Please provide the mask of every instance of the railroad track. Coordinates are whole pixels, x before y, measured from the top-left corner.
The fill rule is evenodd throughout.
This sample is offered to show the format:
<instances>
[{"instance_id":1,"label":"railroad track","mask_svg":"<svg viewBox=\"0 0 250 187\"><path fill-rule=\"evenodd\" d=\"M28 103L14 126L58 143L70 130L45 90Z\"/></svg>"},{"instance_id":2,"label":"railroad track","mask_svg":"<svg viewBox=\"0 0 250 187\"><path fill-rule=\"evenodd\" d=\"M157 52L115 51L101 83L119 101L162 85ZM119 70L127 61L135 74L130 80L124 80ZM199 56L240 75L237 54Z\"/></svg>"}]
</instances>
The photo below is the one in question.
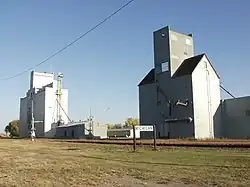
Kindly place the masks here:
<instances>
[{"instance_id":1,"label":"railroad track","mask_svg":"<svg viewBox=\"0 0 250 187\"><path fill-rule=\"evenodd\" d=\"M202 141L194 140L157 140L156 142L157 146L166 146L185 147L208 147L227 148L250 148L250 140L224 140L226 141L220 140L206 140ZM75 143L83 143L102 144L106 144L125 145L133 145L133 140L110 140L104 139L106 140L77 140L73 139L75 140L56 140L59 141ZM135 145L153 145L153 141L151 140L137 140Z\"/></svg>"}]
</instances>

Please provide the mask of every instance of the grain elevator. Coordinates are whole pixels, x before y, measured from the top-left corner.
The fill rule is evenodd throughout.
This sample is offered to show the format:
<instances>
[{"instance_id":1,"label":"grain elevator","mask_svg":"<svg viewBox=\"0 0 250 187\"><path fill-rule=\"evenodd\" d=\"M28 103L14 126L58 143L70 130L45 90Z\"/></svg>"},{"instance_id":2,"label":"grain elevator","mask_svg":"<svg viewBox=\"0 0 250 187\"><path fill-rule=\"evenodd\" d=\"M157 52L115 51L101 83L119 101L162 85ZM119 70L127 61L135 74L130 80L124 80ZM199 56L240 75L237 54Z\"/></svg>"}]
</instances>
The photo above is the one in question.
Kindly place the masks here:
<instances>
[{"instance_id":1,"label":"grain elevator","mask_svg":"<svg viewBox=\"0 0 250 187\"><path fill-rule=\"evenodd\" d=\"M215 119L215 115L220 103L220 78L213 66L210 60L206 54L201 54L195 55L194 50L194 40L192 34L185 34L174 31L168 26L158 30L153 33L154 57L154 66L139 84L139 112L141 125L156 125L157 133L157 138L194 138L199 139L214 138L216 133L216 129L220 129L220 121ZM147 134L142 133L142 137L147 137Z\"/></svg>"},{"instance_id":2,"label":"grain elevator","mask_svg":"<svg viewBox=\"0 0 250 187\"><path fill-rule=\"evenodd\" d=\"M61 73L58 74L57 80L55 80L54 73L42 72L36 72L32 71L30 78L30 89L26 92L26 96L20 99L20 125L19 129L20 137L29 137L30 135L32 112L31 114L32 108L35 122L35 126L34 124L36 135L38 137L54 137L53 133L51 129L52 124L63 123L68 123L68 90L63 88L62 87L62 79L63 77ZM32 96L33 98L33 103L32 100Z\"/></svg>"}]
</instances>

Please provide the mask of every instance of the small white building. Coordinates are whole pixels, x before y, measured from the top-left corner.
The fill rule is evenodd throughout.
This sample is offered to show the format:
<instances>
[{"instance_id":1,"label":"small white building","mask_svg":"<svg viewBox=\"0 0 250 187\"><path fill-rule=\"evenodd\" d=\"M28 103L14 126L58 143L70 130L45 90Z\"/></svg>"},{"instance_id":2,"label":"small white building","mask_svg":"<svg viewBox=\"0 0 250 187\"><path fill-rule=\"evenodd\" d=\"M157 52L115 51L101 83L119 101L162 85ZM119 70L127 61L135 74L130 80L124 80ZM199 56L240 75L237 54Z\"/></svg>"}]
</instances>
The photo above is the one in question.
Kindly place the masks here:
<instances>
[{"instance_id":1,"label":"small white building","mask_svg":"<svg viewBox=\"0 0 250 187\"><path fill-rule=\"evenodd\" d=\"M90 135L85 137L89 138L95 138L99 139L97 138L103 139L107 138L107 129L108 131L107 125L104 124L100 122L93 120L95 121L90 122L90 121L85 122L85 132L86 136L88 134Z\"/></svg>"},{"instance_id":2,"label":"small white building","mask_svg":"<svg viewBox=\"0 0 250 187\"><path fill-rule=\"evenodd\" d=\"M25 97L20 99L20 125L19 129L20 137L27 137L30 135L31 121L31 110L32 104L31 99L31 95L33 92L33 106L35 125L36 133L36 137L53 136L53 133L51 133L51 127L52 123L56 123L59 117L58 114L60 110L60 116L64 123L68 123L69 120L67 116L68 114L68 89L61 89L61 99L60 104L58 103L57 90L57 80L54 80L54 74L45 72L43 73L31 71L31 75L30 84L30 88L27 92Z\"/></svg>"}]
</instances>

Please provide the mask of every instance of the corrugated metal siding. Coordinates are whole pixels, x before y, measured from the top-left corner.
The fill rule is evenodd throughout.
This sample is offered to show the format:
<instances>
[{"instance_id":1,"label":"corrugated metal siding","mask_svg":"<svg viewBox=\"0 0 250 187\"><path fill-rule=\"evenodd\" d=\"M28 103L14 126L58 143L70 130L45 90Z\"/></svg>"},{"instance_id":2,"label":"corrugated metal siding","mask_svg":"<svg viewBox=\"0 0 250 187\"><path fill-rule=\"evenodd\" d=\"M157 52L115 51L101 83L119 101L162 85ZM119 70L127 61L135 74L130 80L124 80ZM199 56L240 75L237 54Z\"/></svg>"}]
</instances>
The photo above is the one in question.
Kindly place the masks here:
<instances>
[{"instance_id":1,"label":"corrugated metal siding","mask_svg":"<svg viewBox=\"0 0 250 187\"><path fill-rule=\"evenodd\" d=\"M153 33L154 37L154 63L156 71L156 73L158 73L162 71L161 65L162 63L167 62L169 63L169 68L172 76L183 61L185 59L193 56L194 55L194 51L193 38L187 35L170 30L168 26L158 30Z\"/></svg>"},{"instance_id":2,"label":"corrugated metal siding","mask_svg":"<svg viewBox=\"0 0 250 187\"><path fill-rule=\"evenodd\" d=\"M103 138L107 138L107 125L102 124L98 122L94 122L93 130L93 134L95 137L103 139Z\"/></svg>"},{"instance_id":3,"label":"corrugated metal siding","mask_svg":"<svg viewBox=\"0 0 250 187\"><path fill-rule=\"evenodd\" d=\"M44 120L45 108L45 92L39 92L41 93L35 94L34 99L34 117L35 121L42 121ZM44 128L44 122L38 122L40 123L35 123L35 127L36 131L35 130L36 136L37 137L44 137L45 133Z\"/></svg>"},{"instance_id":4,"label":"corrugated metal siding","mask_svg":"<svg viewBox=\"0 0 250 187\"><path fill-rule=\"evenodd\" d=\"M76 139L85 138L85 128L84 124L79 124L79 125L60 127L56 128L56 132L55 137L58 138L65 138Z\"/></svg>"},{"instance_id":5,"label":"corrugated metal siding","mask_svg":"<svg viewBox=\"0 0 250 187\"><path fill-rule=\"evenodd\" d=\"M52 133L48 133L51 129L51 123L55 122L56 118L57 111L56 104L56 97L55 92L57 88L56 87L56 81L54 81L54 87L47 87L42 91L40 91L34 95L34 117L35 121L44 121L39 123L35 123L36 135L38 137L44 137L46 133L48 135ZM30 115L28 118L28 108L31 108L31 100L26 97L21 100L20 105L20 137L24 137L29 136L28 122ZM66 113L67 113L68 109L68 91L67 89L63 89L62 100L61 105ZM65 113L62 111L61 115L65 123L67 123L68 119ZM35 83L39 85L43 85L47 82L40 82L43 80L37 79L37 83Z\"/></svg>"},{"instance_id":6,"label":"corrugated metal siding","mask_svg":"<svg viewBox=\"0 0 250 187\"><path fill-rule=\"evenodd\" d=\"M19 121L20 119L19 129L19 133L21 138L29 136L28 130L27 111L27 98L24 98L20 99L20 114Z\"/></svg>"},{"instance_id":7,"label":"corrugated metal siding","mask_svg":"<svg viewBox=\"0 0 250 187\"><path fill-rule=\"evenodd\" d=\"M208 75L206 68L205 61L208 61L205 56L197 66L192 75L193 98L194 115L195 131L195 138L199 139L210 138L214 138L214 117L216 116L216 112L219 106L220 102L220 92L219 79L212 68L209 63L207 63ZM215 129L218 130L217 126ZM219 125L218 123L215 125Z\"/></svg>"},{"instance_id":8,"label":"corrugated metal siding","mask_svg":"<svg viewBox=\"0 0 250 187\"><path fill-rule=\"evenodd\" d=\"M198 64L192 75L193 96L194 117L195 131L195 138L199 139L208 138L210 137L209 132L209 125L208 104L207 85L206 72L203 63L199 63L201 64Z\"/></svg>"},{"instance_id":9,"label":"corrugated metal siding","mask_svg":"<svg viewBox=\"0 0 250 187\"><path fill-rule=\"evenodd\" d=\"M164 116L168 119L178 118L185 117L189 117L193 118L192 96L191 77L190 75L175 78L175 79L170 78L170 72L166 72L159 75L159 84L166 96L171 100L172 104L171 112L171 116L169 116L169 107L167 107L166 102L166 98L161 94L160 93L159 98L164 105L159 106L160 110L164 112ZM173 136L171 137L176 137L176 135L174 135L179 133L180 137L185 138L193 137L193 124L188 125L184 122L181 122L177 123L172 123L170 124L170 128L169 130L169 125L163 124L165 125L161 125L162 134L160 135L163 137L167 137L172 134ZM184 102L187 98L190 104L187 105L187 107L180 106L174 104L179 100L180 100ZM191 128L189 130L185 129L187 128Z\"/></svg>"},{"instance_id":10,"label":"corrugated metal siding","mask_svg":"<svg viewBox=\"0 0 250 187\"><path fill-rule=\"evenodd\" d=\"M57 108L56 97L55 93L57 88L51 88L47 87L45 90L45 100L42 102L45 102L45 114L44 131L47 132L51 129L51 124L57 121ZM67 89L63 89L62 92L62 96L61 105L66 113L68 112L68 91ZM66 125L68 122L68 118L65 113L61 110L61 115L64 122Z\"/></svg>"},{"instance_id":11,"label":"corrugated metal siding","mask_svg":"<svg viewBox=\"0 0 250 187\"><path fill-rule=\"evenodd\" d=\"M108 137L130 137L132 132L131 129L127 129L121 130L120 129L116 130L112 129L113 130L108 130L107 135L108 133Z\"/></svg>"},{"instance_id":12,"label":"corrugated metal siding","mask_svg":"<svg viewBox=\"0 0 250 187\"><path fill-rule=\"evenodd\" d=\"M208 62L208 71L204 68L204 64L199 63L197 68L195 69L191 79L191 75L187 75L171 79L172 76L183 61L185 59L194 56L194 51L193 38L184 34L178 33L170 30L169 27L166 27L154 32L154 53L155 77L156 83L145 85L141 85L139 88L139 98L140 118L141 124L155 124L156 126L158 137L168 137L168 135L175 137L188 137L205 138L214 137L214 127L216 130L217 135L220 131L219 125L220 119L216 112L220 103L220 94L219 79L210 64ZM179 123L170 124L170 129L164 122L164 118L179 118L181 117L190 117L195 120L191 124ZM174 106L170 117L168 103L169 98L174 104L178 100L184 101L188 98L189 104L187 107L179 106ZM161 72L161 64L165 62L169 62L169 71ZM160 93L157 97L157 89L158 85L164 94ZM209 75L205 76L207 72ZM217 124L216 128L213 126Z\"/></svg>"},{"instance_id":13,"label":"corrugated metal siding","mask_svg":"<svg viewBox=\"0 0 250 187\"><path fill-rule=\"evenodd\" d=\"M169 43L169 32L168 27L166 27L154 32L153 34L154 40L154 64L156 73L158 73L162 71L161 64L165 62L170 62L170 55L169 50L170 52Z\"/></svg>"},{"instance_id":14,"label":"corrugated metal siding","mask_svg":"<svg viewBox=\"0 0 250 187\"><path fill-rule=\"evenodd\" d=\"M172 107L172 116L169 116L169 109L167 101L165 96L166 96L173 102L177 102L177 100L183 100L188 99L192 103L192 93L191 80L191 76L187 76L179 77L174 79L170 78L170 72L165 72L159 75L159 84L164 93L164 95L158 92L158 99L160 103L157 107L157 96L156 85L155 83L151 84L144 85L139 87L139 94L140 122L142 125L151 124L155 124L157 132L157 137L165 138L168 137L168 125L164 123L165 118L188 117L193 117L193 109L192 104L187 106L189 107L176 106ZM189 130L184 130L185 134L181 133L183 137L193 137L193 124L187 125L183 123L183 128L192 128ZM172 131L175 132L182 126L172 124ZM141 136L143 138L150 138L144 136L152 136L148 133L142 133ZM182 129L179 130L182 131Z\"/></svg>"},{"instance_id":15,"label":"corrugated metal siding","mask_svg":"<svg viewBox=\"0 0 250 187\"><path fill-rule=\"evenodd\" d=\"M224 100L221 105L222 123L222 131L221 133L223 137L230 138L240 139L249 138L250 136L250 116L247 115L247 111L250 110L250 97L241 97L243 98L230 99Z\"/></svg>"},{"instance_id":16,"label":"corrugated metal siding","mask_svg":"<svg viewBox=\"0 0 250 187\"><path fill-rule=\"evenodd\" d=\"M107 138L107 129L108 131L107 125L105 125L95 121L93 121L92 132L91 131L92 135L96 138L99 138L104 139L102 138ZM86 123L85 124L85 135L90 137L91 135L89 133L90 127L90 123L88 122Z\"/></svg>"},{"instance_id":17,"label":"corrugated metal siding","mask_svg":"<svg viewBox=\"0 0 250 187\"><path fill-rule=\"evenodd\" d=\"M195 137L194 136L194 132L193 123L181 122L177 122L175 123L170 123L169 126L170 132L169 130L169 135L170 139L187 138Z\"/></svg>"},{"instance_id":18,"label":"corrugated metal siding","mask_svg":"<svg viewBox=\"0 0 250 187\"><path fill-rule=\"evenodd\" d=\"M121 137L126 138L133 138L133 129L109 129L107 132L107 134L109 138L112 137L123 138ZM138 130L136 130L135 133L136 138L140 138L140 131Z\"/></svg>"},{"instance_id":19,"label":"corrugated metal siding","mask_svg":"<svg viewBox=\"0 0 250 187\"><path fill-rule=\"evenodd\" d=\"M220 137L221 132L221 116L218 114L220 113L219 109L221 97L220 91L221 93L220 86L220 79L214 70L210 63L208 63L208 60L205 56L204 59L207 63L207 67L209 71L209 83L210 87L211 105L211 122L212 120L211 128L213 135L213 137Z\"/></svg>"},{"instance_id":20,"label":"corrugated metal siding","mask_svg":"<svg viewBox=\"0 0 250 187\"><path fill-rule=\"evenodd\" d=\"M156 94L156 85L157 84L154 83L145 85L139 87L139 109L140 123L143 124L157 124L161 122L163 122L164 119L158 119L161 117L159 113L159 111L156 104L157 97Z\"/></svg>"},{"instance_id":21,"label":"corrugated metal siding","mask_svg":"<svg viewBox=\"0 0 250 187\"><path fill-rule=\"evenodd\" d=\"M194 49L193 38L189 36L170 30L169 33L170 41L169 43L170 47L171 61L170 59L171 65L170 63L171 72L171 76L172 76L185 59L190 57L194 56ZM176 39L176 40L174 39L175 37ZM179 58L176 58L177 57Z\"/></svg>"}]
</instances>

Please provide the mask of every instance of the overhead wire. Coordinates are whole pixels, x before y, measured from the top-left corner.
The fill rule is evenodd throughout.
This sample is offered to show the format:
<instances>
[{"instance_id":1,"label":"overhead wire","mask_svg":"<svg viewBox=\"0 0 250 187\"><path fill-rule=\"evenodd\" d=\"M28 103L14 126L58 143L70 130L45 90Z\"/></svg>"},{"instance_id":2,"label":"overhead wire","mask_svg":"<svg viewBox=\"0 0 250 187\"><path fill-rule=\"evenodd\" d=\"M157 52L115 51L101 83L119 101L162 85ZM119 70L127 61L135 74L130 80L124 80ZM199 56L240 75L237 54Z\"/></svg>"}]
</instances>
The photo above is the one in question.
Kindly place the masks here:
<instances>
[{"instance_id":1,"label":"overhead wire","mask_svg":"<svg viewBox=\"0 0 250 187\"><path fill-rule=\"evenodd\" d=\"M12 76L5 78L0 78L1 81L5 80L9 80L17 77L28 72L41 65L47 62L51 59L56 56L60 53L67 49L67 48L71 46L94 30L96 29L111 18L125 8L130 4L136 0L130 0L119 8L114 12L100 22L80 36L68 44L51 55L39 63L34 66ZM220 86L223 91L224 91L233 98L237 98L225 88L221 85Z\"/></svg>"},{"instance_id":2,"label":"overhead wire","mask_svg":"<svg viewBox=\"0 0 250 187\"><path fill-rule=\"evenodd\" d=\"M1 81L5 80L9 80L17 77L28 72L41 65L45 63L65 50L87 35L91 32L98 28L100 26L111 18L119 12L129 5L136 0L129 0L128 2L123 5L114 12L97 24L93 27L77 38L68 44L51 55L39 63L34 66L23 71L15 75L5 78L0 78Z\"/></svg>"},{"instance_id":3,"label":"overhead wire","mask_svg":"<svg viewBox=\"0 0 250 187\"><path fill-rule=\"evenodd\" d=\"M224 87L223 88L222 84L220 84L220 88L233 98L235 99L236 97Z\"/></svg>"}]
</instances>

